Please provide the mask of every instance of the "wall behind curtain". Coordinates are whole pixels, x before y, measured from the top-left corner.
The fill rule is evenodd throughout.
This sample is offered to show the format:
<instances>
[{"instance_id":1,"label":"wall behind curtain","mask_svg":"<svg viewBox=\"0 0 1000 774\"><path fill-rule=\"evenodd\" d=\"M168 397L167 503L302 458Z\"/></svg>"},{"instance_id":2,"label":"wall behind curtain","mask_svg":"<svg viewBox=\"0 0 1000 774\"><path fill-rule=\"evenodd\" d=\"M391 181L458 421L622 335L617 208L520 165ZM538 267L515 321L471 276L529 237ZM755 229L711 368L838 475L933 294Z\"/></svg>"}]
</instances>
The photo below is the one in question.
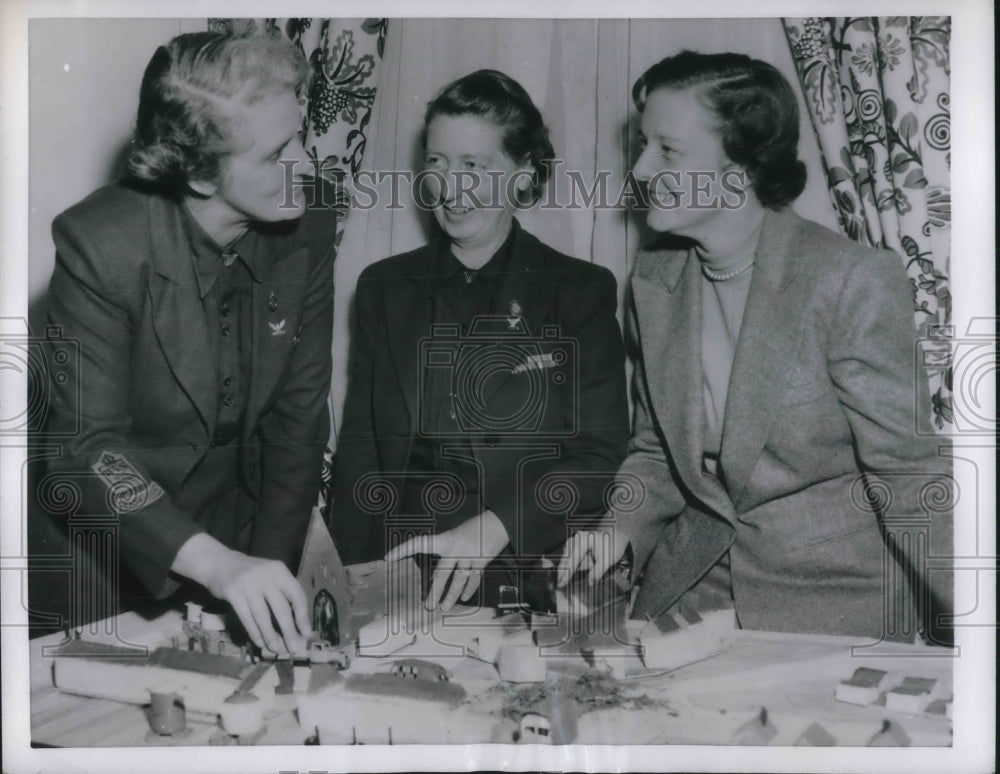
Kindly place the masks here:
<instances>
[{"instance_id":1,"label":"wall behind curtain","mask_svg":"<svg viewBox=\"0 0 1000 774\"><path fill-rule=\"evenodd\" d=\"M702 51L738 51L769 61L782 71L798 92L798 81L780 19L659 20L523 20L501 19L448 20L392 19L389 27L376 107L363 164L367 170L420 169L419 134L426 104L444 84L474 70L488 67L502 70L522 83L539 107L551 131L557 157L564 159L552 182L565 200L569 198L568 170L578 170L590 187L598 169L608 170L611 199L616 199L629 163L630 143L638 116L631 103L630 86L643 71L658 60L686 48ZM430 214L417 211L406 187L399 194L400 209L356 209L351 213L338 259L333 404L338 425L346 384L346 356L349 304L359 272L372 261L422 245L430 234ZM635 251L643 236L639 223L623 212L604 209L535 209L520 215L522 224L544 241L567 254L608 267L615 273L621 297ZM806 190L793 206L798 213L836 230L837 223L823 174L818 146L801 97L800 151L810 173ZM388 185L381 192L388 199Z\"/></svg>"},{"instance_id":2,"label":"wall behind curtain","mask_svg":"<svg viewBox=\"0 0 1000 774\"><path fill-rule=\"evenodd\" d=\"M52 219L60 212L121 174L135 121L142 75L155 49L179 33L205 30L205 19L60 19L32 19L29 24L29 300L35 307L46 289L54 264L54 248L50 233ZM31 321L37 323L34 307Z\"/></svg>"},{"instance_id":3,"label":"wall behind curtain","mask_svg":"<svg viewBox=\"0 0 1000 774\"><path fill-rule=\"evenodd\" d=\"M557 172L555 184L568 193L566 169L578 169L590 185L597 168L610 170L609 190L616 193L628 164L626 117L636 118L629 94L632 83L650 64L685 47L706 51L739 50L775 63L794 85L798 83L779 18L739 20L630 20L391 19L379 89L362 167L371 170L409 169L419 161L418 135L426 102L448 81L481 67L496 67L519 79L540 107L551 129L557 154L567 162ZM30 297L40 301L52 270L55 255L49 231L53 216L120 173L122 157L133 127L142 71L156 47L180 32L206 30L206 19L56 19L32 21L29 29L30 129ZM346 382L349 307L358 274L369 262L423 244L429 232L427 216L414 211L404 190L401 210L356 210L351 212L336 267L333 404L338 424ZM632 257L641 237L637 225L620 212L588 210L531 211L522 216L523 225L559 250L612 268L622 292ZM809 170L809 184L794 208L804 215L836 229L815 139L803 106L801 152ZM41 306L33 302L33 323Z\"/></svg>"}]
</instances>

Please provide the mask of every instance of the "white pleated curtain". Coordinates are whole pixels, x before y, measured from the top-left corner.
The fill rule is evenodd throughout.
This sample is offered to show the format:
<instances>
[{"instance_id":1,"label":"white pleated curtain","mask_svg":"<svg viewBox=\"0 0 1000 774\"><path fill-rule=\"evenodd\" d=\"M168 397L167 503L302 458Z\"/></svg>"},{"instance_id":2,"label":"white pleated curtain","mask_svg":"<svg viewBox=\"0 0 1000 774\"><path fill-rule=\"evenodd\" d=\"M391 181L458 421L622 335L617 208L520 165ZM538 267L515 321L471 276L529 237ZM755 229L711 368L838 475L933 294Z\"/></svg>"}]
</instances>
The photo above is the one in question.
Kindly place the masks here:
<instances>
[{"instance_id":1,"label":"white pleated curtain","mask_svg":"<svg viewBox=\"0 0 1000 774\"><path fill-rule=\"evenodd\" d=\"M497 68L519 81L538 105L551 131L556 156L563 161L551 182L563 202L569 199L569 173L577 172L590 188L601 170L606 170L610 200L616 200L629 166L637 116L629 93L636 78L656 61L687 48L704 52L737 51L774 63L794 85L798 80L780 18L702 20L538 20L492 19L473 20L391 19L363 166L366 171L420 169L419 135L426 104L440 88L452 80L480 68ZM400 193L401 208L354 208L349 217L337 261L333 396L334 413L338 421L345 391L349 304L359 272L372 261L425 244L429 234L429 214L417 211L405 189ZM561 252L608 267L616 276L621 297L635 252L641 240L639 217L595 206L530 210L519 216L525 228ZM799 213L836 230L837 226L808 113L802 102L801 149L809 171L809 185L794 207ZM381 191L388 201L388 185Z\"/></svg>"}]
</instances>

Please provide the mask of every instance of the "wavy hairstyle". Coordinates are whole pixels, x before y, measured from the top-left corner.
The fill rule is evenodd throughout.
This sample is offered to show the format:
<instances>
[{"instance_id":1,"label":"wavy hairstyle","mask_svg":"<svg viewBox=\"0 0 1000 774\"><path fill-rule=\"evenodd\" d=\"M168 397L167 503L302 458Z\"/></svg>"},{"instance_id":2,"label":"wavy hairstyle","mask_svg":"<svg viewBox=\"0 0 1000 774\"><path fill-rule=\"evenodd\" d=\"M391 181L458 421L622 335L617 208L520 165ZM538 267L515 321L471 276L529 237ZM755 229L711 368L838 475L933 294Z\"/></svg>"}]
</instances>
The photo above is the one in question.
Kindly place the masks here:
<instances>
[{"instance_id":1,"label":"wavy hairstyle","mask_svg":"<svg viewBox=\"0 0 1000 774\"><path fill-rule=\"evenodd\" d=\"M308 83L309 66L302 52L286 38L268 35L234 35L205 32L182 34L157 49L146 68L142 81L135 133L126 168L131 177L180 193L191 180L218 180L225 157L234 150L239 127L239 112L234 106L250 106L282 90L291 89L299 95Z\"/></svg>"},{"instance_id":2,"label":"wavy hairstyle","mask_svg":"<svg viewBox=\"0 0 1000 774\"><path fill-rule=\"evenodd\" d=\"M745 168L756 196L763 205L772 209L781 209L800 195L806 183L806 167L798 157L799 111L794 92L785 77L772 65L745 55L733 53L706 54L685 50L650 67L633 85L632 95L635 106L642 112L649 94L659 89L678 90L693 87L698 89L699 96L716 117L716 129L728 158Z\"/></svg>"},{"instance_id":3,"label":"wavy hairstyle","mask_svg":"<svg viewBox=\"0 0 1000 774\"><path fill-rule=\"evenodd\" d=\"M424 139L431 120L439 115L474 115L487 119L500 129L504 152L517 163L529 163L534 171L530 192L532 203L540 198L550 174L550 164L554 158L554 150L541 114L524 88L516 81L502 72L490 69L481 69L447 84L427 106L423 129Z\"/></svg>"}]
</instances>

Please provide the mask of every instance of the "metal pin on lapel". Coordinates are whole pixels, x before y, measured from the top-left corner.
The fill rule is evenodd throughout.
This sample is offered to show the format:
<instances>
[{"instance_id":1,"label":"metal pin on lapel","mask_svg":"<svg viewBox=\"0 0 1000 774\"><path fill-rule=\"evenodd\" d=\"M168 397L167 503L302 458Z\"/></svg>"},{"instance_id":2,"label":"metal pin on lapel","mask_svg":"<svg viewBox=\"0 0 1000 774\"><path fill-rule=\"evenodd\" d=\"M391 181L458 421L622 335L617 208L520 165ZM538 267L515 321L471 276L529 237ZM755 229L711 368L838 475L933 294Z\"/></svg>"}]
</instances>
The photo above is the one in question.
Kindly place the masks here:
<instances>
[{"instance_id":1,"label":"metal pin on lapel","mask_svg":"<svg viewBox=\"0 0 1000 774\"><path fill-rule=\"evenodd\" d=\"M269 311L274 312L278 309L278 305L276 297L272 291L269 296L268 303L268 307Z\"/></svg>"},{"instance_id":2,"label":"metal pin on lapel","mask_svg":"<svg viewBox=\"0 0 1000 774\"><path fill-rule=\"evenodd\" d=\"M507 319L508 328L512 330L516 329L521 320L523 309L517 299L512 299L510 303L509 312Z\"/></svg>"}]
</instances>

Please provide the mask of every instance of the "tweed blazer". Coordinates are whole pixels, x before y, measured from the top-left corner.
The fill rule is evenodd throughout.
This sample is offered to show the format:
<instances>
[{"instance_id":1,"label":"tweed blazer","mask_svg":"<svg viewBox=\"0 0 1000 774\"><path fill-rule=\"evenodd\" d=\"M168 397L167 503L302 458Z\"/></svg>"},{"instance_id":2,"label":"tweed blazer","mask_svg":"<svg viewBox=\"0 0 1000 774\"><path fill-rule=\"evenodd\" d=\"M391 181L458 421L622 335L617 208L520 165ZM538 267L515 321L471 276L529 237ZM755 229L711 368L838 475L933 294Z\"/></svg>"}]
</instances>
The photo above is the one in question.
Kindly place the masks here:
<instances>
[{"instance_id":1,"label":"tweed blazer","mask_svg":"<svg viewBox=\"0 0 1000 774\"><path fill-rule=\"evenodd\" d=\"M153 595L164 596L178 587L167 573L181 544L203 529L192 511L175 503L189 475L212 445L218 397L212 338L198 291L191 250L186 239L178 201L117 182L99 190L57 217L52 226L58 256L50 287L49 321L67 338L80 342L80 371L65 383L53 382L52 428L58 432L78 423L79 430L48 467L78 483L81 494L78 509L83 514L119 513L120 557ZM294 570L321 482L322 458L329 431L334 241L336 220L333 210L314 210L293 222L255 226L241 244L241 255L255 266L250 304L252 343L249 392L240 436L240 478L257 511L248 548L251 555L285 560Z\"/></svg>"},{"instance_id":2,"label":"tweed blazer","mask_svg":"<svg viewBox=\"0 0 1000 774\"><path fill-rule=\"evenodd\" d=\"M733 366L724 418L719 479L702 471L701 272L692 250L641 253L631 277L628 325L641 357L635 372L636 415L633 436L621 476L644 483L644 496L639 507L612 515L631 538L637 566L644 569L634 615L656 616L691 588L728 550L737 618L744 628L913 638L899 628L898 613L912 610L917 589L901 578L899 561L926 569L928 556L917 556L917 533L923 534L932 555L951 556L952 528L950 504L928 510L928 487L941 485L951 470L926 419L915 415L916 390L927 390L918 363L910 286L897 254L865 248L787 210L766 213ZM949 573L923 573L936 601L946 610L952 602ZM889 532L913 532L911 542Z\"/></svg>"},{"instance_id":3,"label":"tweed blazer","mask_svg":"<svg viewBox=\"0 0 1000 774\"><path fill-rule=\"evenodd\" d=\"M513 555L534 557L556 549L567 539L571 516L603 512L605 496L624 457L629 430L622 335L616 317L616 285L610 270L556 252L515 223L511 255L498 300L504 312L516 308L518 329L522 323L526 354L537 350L531 370L508 369L483 387L483 417L511 417L540 400L537 415L529 422L503 432L486 420L468 427L467 437L481 474L481 495L507 528ZM435 243L372 264L360 275L355 296L355 321L343 423L339 433L333 487L332 532L345 562L378 559L386 549L386 515L392 508L379 484L398 490L407 475L412 443L421 430L419 385L425 358L420 347L429 337L434 266L441 246ZM565 368L546 368L557 349L572 352ZM472 334L453 345L476 344ZM540 390L533 398L528 392L533 381ZM574 493L560 504L561 494Z\"/></svg>"}]
</instances>

